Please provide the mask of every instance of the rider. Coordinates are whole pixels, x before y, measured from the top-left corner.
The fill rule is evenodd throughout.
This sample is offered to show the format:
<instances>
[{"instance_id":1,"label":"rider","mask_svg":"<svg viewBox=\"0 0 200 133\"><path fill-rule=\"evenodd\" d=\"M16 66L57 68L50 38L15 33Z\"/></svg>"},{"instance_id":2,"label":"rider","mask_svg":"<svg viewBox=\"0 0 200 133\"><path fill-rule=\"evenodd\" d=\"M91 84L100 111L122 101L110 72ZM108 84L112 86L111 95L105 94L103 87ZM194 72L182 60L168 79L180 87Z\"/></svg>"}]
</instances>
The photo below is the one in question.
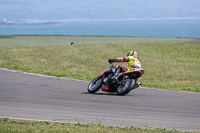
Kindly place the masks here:
<instances>
[{"instance_id":1,"label":"rider","mask_svg":"<svg viewBox=\"0 0 200 133\"><path fill-rule=\"evenodd\" d=\"M129 51L127 54L127 56L122 58L113 59L109 59L108 61L109 63L114 62L127 62L129 67L129 68L122 66L118 66L118 69L117 69L113 78L113 79L117 80L118 76L117 78L119 72L122 71L120 72L124 72L132 68L137 68L141 69L141 64L138 57L137 56L137 52L135 51Z\"/></svg>"}]
</instances>

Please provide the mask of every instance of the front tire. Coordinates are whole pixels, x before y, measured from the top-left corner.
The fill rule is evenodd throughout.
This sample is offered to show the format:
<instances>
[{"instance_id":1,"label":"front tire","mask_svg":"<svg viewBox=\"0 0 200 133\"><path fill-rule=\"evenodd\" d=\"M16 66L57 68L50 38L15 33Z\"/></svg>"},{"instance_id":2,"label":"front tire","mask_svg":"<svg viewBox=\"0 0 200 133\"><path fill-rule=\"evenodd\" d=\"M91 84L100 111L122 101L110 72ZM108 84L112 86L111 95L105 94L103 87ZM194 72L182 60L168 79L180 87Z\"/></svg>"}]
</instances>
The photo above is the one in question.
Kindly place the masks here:
<instances>
[{"instance_id":1,"label":"front tire","mask_svg":"<svg viewBox=\"0 0 200 133\"><path fill-rule=\"evenodd\" d=\"M88 92L91 93L95 93L96 92L102 87L103 81L101 78L101 76L96 78L92 81L91 81L88 87Z\"/></svg>"},{"instance_id":2,"label":"front tire","mask_svg":"<svg viewBox=\"0 0 200 133\"><path fill-rule=\"evenodd\" d=\"M135 81L136 80L132 79L126 78L128 79L123 80L122 84L118 87L116 91L117 95L125 95L131 91L135 83Z\"/></svg>"}]
</instances>

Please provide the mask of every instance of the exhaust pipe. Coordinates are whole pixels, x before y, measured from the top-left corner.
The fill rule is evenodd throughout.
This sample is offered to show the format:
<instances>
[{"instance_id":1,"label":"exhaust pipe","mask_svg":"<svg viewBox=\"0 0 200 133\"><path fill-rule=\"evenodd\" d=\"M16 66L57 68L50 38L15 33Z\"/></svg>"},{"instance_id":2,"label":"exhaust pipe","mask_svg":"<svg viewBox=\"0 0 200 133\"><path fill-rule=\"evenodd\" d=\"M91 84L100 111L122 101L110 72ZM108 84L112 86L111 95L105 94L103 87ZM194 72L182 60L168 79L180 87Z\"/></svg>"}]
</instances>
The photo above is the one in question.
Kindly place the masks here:
<instances>
[{"instance_id":1,"label":"exhaust pipe","mask_svg":"<svg viewBox=\"0 0 200 133\"><path fill-rule=\"evenodd\" d=\"M141 83L138 83L134 85L132 89L132 90L137 88L141 86Z\"/></svg>"}]
</instances>

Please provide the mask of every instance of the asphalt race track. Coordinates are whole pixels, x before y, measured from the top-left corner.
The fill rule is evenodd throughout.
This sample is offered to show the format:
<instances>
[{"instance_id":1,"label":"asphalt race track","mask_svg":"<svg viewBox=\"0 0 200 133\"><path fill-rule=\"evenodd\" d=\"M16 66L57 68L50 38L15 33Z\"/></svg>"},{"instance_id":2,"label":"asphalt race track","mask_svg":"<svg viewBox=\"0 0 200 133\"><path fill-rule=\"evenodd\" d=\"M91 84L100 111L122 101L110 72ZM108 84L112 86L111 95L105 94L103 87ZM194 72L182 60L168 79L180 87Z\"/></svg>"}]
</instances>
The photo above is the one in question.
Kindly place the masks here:
<instances>
[{"instance_id":1,"label":"asphalt race track","mask_svg":"<svg viewBox=\"0 0 200 133\"><path fill-rule=\"evenodd\" d=\"M147 88L142 87L134 90L125 96L118 96L114 94L106 93L100 91L95 94L88 94L87 89L89 82L69 79L38 75L12 71L0 68L0 118L10 118L32 120L41 120L56 121L74 123L94 123L98 124L128 127L157 128L162 128L192 131L200 131L200 93L195 93L172 91L163 90Z\"/></svg>"}]
</instances>

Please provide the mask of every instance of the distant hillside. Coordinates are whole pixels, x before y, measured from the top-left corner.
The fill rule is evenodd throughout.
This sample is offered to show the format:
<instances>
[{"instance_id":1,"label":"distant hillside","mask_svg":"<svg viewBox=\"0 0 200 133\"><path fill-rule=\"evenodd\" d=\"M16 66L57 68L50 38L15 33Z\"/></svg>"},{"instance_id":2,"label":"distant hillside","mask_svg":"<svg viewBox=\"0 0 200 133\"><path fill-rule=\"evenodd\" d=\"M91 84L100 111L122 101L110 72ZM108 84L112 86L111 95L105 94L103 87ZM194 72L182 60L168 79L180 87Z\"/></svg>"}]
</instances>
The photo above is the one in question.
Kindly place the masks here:
<instances>
[{"instance_id":1,"label":"distant hillside","mask_svg":"<svg viewBox=\"0 0 200 133\"><path fill-rule=\"evenodd\" d=\"M0 25L13 25L14 23L7 22L6 18L5 17L3 21L0 20Z\"/></svg>"},{"instance_id":2,"label":"distant hillside","mask_svg":"<svg viewBox=\"0 0 200 133\"><path fill-rule=\"evenodd\" d=\"M58 25L61 23L57 22L50 22L38 23L34 22L36 23L13 23L5 21L1 21L0 19L0 25Z\"/></svg>"}]
</instances>

